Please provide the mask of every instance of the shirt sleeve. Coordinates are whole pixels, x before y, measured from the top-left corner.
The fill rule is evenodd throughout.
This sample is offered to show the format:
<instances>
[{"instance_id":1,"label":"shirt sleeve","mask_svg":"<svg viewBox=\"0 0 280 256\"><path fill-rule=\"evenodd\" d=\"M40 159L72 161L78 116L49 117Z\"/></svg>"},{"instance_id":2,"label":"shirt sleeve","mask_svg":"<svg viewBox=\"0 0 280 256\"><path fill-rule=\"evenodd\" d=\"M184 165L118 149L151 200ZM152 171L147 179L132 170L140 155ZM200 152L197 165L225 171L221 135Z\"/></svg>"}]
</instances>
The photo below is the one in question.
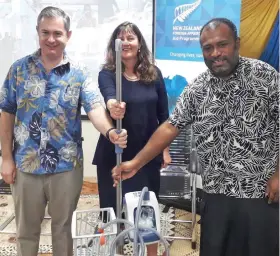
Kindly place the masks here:
<instances>
[{"instance_id":1,"label":"shirt sleeve","mask_svg":"<svg viewBox=\"0 0 280 256\"><path fill-rule=\"evenodd\" d=\"M271 128L275 137L275 149L278 153L277 158L279 157L279 73L275 70L273 69L271 76L272 80L269 83L268 97L269 111L270 118L272 122L271 123L272 127Z\"/></svg>"},{"instance_id":2,"label":"shirt sleeve","mask_svg":"<svg viewBox=\"0 0 280 256\"><path fill-rule=\"evenodd\" d=\"M168 102L167 93L163 77L161 72L157 67L158 76L159 80L157 83L158 102L157 105L157 116L159 123L160 124L161 124L167 120L169 116Z\"/></svg>"},{"instance_id":3,"label":"shirt sleeve","mask_svg":"<svg viewBox=\"0 0 280 256\"><path fill-rule=\"evenodd\" d=\"M106 105L107 103L107 101L111 99L116 99L116 82L115 77L113 72L108 70L101 70L99 73L98 80L99 88L102 95Z\"/></svg>"},{"instance_id":4,"label":"shirt sleeve","mask_svg":"<svg viewBox=\"0 0 280 256\"><path fill-rule=\"evenodd\" d=\"M191 99L191 85L187 85L189 86L186 86L181 94L178 99L174 110L170 116L169 120L168 120L170 124L171 124L180 130L184 128L188 125L192 123L193 118L193 110L194 108Z\"/></svg>"},{"instance_id":5,"label":"shirt sleeve","mask_svg":"<svg viewBox=\"0 0 280 256\"><path fill-rule=\"evenodd\" d=\"M100 92L97 85L93 80L92 76L89 74L87 74L85 79L82 85L81 92L81 103L86 113L90 112L91 110L95 108L96 104L102 104L102 98L100 94Z\"/></svg>"},{"instance_id":6,"label":"shirt sleeve","mask_svg":"<svg viewBox=\"0 0 280 256\"><path fill-rule=\"evenodd\" d=\"M7 112L15 115L17 111L16 91L16 83L17 73L16 71L17 69L15 65L16 64L12 65L2 86L0 90L0 108L3 112Z\"/></svg>"}]
</instances>

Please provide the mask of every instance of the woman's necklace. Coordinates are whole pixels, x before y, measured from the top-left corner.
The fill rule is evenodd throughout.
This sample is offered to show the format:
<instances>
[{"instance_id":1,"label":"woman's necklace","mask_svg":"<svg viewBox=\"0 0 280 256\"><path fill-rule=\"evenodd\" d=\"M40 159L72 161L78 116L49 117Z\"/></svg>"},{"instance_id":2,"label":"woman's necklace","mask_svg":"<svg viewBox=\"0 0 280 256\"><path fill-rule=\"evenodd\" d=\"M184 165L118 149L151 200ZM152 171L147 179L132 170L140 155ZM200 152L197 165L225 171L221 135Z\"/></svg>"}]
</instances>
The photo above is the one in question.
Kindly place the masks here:
<instances>
[{"instance_id":1,"label":"woman's necklace","mask_svg":"<svg viewBox=\"0 0 280 256\"><path fill-rule=\"evenodd\" d=\"M132 77L126 74L126 72L123 72L123 74L127 80L132 81L139 81L139 78L136 76Z\"/></svg>"}]
</instances>

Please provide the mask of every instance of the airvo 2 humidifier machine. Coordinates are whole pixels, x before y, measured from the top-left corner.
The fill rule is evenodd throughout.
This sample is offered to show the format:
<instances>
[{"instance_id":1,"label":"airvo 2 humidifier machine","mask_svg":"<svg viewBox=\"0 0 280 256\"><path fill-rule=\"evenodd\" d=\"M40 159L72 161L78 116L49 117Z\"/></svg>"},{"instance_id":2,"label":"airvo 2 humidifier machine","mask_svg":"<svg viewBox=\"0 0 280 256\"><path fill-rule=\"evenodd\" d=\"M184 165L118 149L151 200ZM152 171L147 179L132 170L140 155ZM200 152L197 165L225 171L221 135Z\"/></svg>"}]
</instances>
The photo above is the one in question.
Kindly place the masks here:
<instances>
[{"instance_id":1,"label":"airvo 2 humidifier machine","mask_svg":"<svg viewBox=\"0 0 280 256\"><path fill-rule=\"evenodd\" d=\"M104 231L108 226L118 223L122 223L125 225L125 229L116 236L112 242L110 249L110 255L115 255L117 245L117 241L128 235L128 237L133 243L133 256L144 256L146 251L145 245L161 242L165 248L165 255L169 256L169 252L168 243L160 233L160 220L159 207L157 199L154 192L148 191L148 187L144 187L141 192L132 192L125 194L123 202L123 207L124 219L118 218L109 222L110 223L103 224L100 230Z\"/></svg>"},{"instance_id":2,"label":"airvo 2 humidifier machine","mask_svg":"<svg viewBox=\"0 0 280 256\"><path fill-rule=\"evenodd\" d=\"M142 203L140 207L139 214L138 228L139 228L140 235L143 239L143 241L146 245L155 243L159 242L160 238L153 232L150 231L150 229L153 229L160 233L160 215L158 202L155 193L150 191L146 191L143 196ZM136 216L138 206L140 198L141 191L135 192L126 193L124 198L123 205L123 210L126 220L135 224L137 223ZM134 241L134 237L135 231L130 231L128 236L131 241ZM126 229L129 226L125 225Z\"/></svg>"}]
</instances>

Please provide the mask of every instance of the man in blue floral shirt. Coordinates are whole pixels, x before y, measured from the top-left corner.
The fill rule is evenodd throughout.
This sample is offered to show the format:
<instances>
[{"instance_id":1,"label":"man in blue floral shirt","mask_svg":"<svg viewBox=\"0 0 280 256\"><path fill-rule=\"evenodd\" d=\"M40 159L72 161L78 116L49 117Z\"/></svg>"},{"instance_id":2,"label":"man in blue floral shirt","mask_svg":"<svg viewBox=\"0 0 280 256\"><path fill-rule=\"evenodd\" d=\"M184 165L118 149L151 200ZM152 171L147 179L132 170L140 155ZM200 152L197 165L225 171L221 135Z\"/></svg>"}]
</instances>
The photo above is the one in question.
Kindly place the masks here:
<instances>
[{"instance_id":1,"label":"man in blue floral shirt","mask_svg":"<svg viewBox=\"0 0 280 256\"><path fill-rule=\"evenodd\" d=\"M102 105L98 89L94 87L90 76L86 70L77 65L68 58L64 50L67 43L71 36L69 17L60 9L52 7L46 7L38 16L37 25L40 47L38 51L15 62L11 67L0 93L0 107L2 111L1 121L2 167L2 176L6 183L12 184L12 192L15 204L15 210L17 229L18 256L37 256L40 234L40 226L44 216L47 203L52 222L53 256L72 256L73 248L71 233L71 223L72 213L76 208L83 182L83 157L81 137L81 106L85 110L94 126L113 143L117 144L122 148L126 147L127 136L125 129L118 135L114 129L111 121Z\"/></svg>"}]
</instances>

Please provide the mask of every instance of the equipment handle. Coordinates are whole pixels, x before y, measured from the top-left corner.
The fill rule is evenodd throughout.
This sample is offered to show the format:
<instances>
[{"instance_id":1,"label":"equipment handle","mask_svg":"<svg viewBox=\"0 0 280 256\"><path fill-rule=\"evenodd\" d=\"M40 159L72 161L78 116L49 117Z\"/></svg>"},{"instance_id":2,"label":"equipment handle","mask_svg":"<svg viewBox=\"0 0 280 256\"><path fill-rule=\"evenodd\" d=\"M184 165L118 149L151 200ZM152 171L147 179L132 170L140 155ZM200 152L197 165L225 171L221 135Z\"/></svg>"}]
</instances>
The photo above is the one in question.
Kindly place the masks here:
<instances>
[{"instance_id":1,"label":"equipment handle","mask_svg":"<svg viewBox=\"0 0 280 256\"><path fill-rule=\"evenodd\" d=\"M123 153L123 149L118 145L115 145L115 152L118 156L118 154L122 154ZM117 134L120 134L121 132L121 130L115 130ZM120 164L119 162L118 164Z\"/></svg>"}]
</instances>

